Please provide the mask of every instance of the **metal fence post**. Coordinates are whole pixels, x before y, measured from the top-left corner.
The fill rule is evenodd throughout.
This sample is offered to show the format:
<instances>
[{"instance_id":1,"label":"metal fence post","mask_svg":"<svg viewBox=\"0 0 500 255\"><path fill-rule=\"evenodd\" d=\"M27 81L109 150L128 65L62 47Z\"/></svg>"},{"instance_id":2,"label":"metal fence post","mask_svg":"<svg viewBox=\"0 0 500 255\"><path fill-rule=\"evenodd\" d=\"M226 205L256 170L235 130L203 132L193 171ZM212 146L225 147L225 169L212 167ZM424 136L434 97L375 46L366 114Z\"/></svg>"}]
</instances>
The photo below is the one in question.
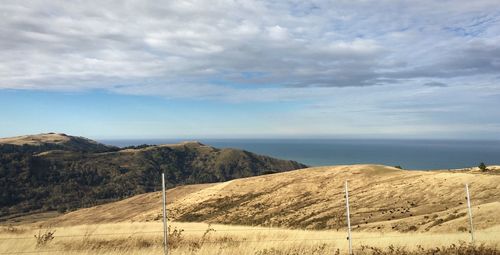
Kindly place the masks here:
<instances>
[{"instance_id":1,"label":"metal fence post","mask_svg":"<svg viewBox=\"0 0 500 255\"><path fill-rule=\"evenodd\" d=\"M467 197L467 203L469 219L470 229L471 237L471 241L473 244L475 240L474 235L474 230L472 218L472 213L470 199L470 195L469 191L468 184L465 184L466 193Z\"/></svg>"},{"instance_id":2,"label":"metal fence post","mask_svg":"<svg viewBox=\"0 0 500 255\"><path fill-rule=\"evenodd\" d=\"M164 173L162 173L162 196L163 214L163 218L164 236L164 254L167 255L168 255L168 244L167 239L168 233L167 220L166 203L166 199L165 180Z\"/></svg>"},{"instance_id":3,"label":"metal fence post","mask_svg":"<svg viewBox=\"0 0 500 255\"><path fill-rule=\"evenodd\" d=\"M345 186L346 205L347 217L348 232L349 250L349 254L351 255L353 254L352 249L352 244L351 229L350 216L349 199L348 186L348 182L346 179Z\"/></svg>"}]
</instances>

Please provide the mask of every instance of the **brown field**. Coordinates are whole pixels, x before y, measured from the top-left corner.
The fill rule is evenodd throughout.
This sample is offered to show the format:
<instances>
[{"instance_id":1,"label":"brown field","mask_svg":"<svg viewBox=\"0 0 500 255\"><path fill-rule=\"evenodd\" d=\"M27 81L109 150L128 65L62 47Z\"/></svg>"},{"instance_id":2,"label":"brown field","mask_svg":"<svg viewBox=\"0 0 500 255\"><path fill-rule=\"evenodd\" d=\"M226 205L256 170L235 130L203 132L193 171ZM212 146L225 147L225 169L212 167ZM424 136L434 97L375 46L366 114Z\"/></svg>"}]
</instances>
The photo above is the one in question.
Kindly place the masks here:
<instances>
[{"instance_id":1,"label":"brown field","mask_svg":"<svg viewBox=\"0 0 500 255\"><path fill-rule=\"evenodd\" d=\"M496 247L500 241L500 175L494 173L482 173L476 170L450 171L407 171L385 166L373 165L356 165L312 168L276 174L240 179L222 183L182 186L167 191L169 217L173 222L170 229L184 229L180 236L171 233L170 245L173 249L171 254L250 254L254 255L289 254L336 254L345 254L347 248L344 192L344 180L349 181L354 250L359 254L500 254ZM162 254L161 191L137 196L117 202L79 210L36 223L26 223L0 231L0 254L12 254L16 251L57 254ZM472 198L476 245L485 244L486 248L472 248L463 243L470 241L464 186L465 182L469 184ZM55 229L54 240L37 247L35 236L42 227L42 232ZM215 231L207 231L209 222ZM398 250L393 247L406 247L406 251ZM437 253L434 247L441 247Z\"/></svg>"},{"instance_id":2,"label":"brown field","mask_svg":"<svg viewBox=\"0 0 500 255\"><path fill-rule=\"evenodd\" d=\"M241 179L215 184L185 186L172 189L167 192L169 217L175 221L190 222L201 222L225 224L322 230L328 229L339 230L345 228L345 218L344 181L349 180L352 225L355 230L382 232L436 232L440 233L462 231L468 228L464 183L469 183L471 194L475 225L478 230L500 225L500 217L496 213L500 208L500 175L485 174L475 171L407 171L385 166L373 165L342 166L311 168L276 174ZM50 220L47 224L54 225L95 224L117 222L144 222L161 220L161 192L140 195L121 201L80 210Z\"/></svg>"},{"instance_id":3,"label":"brown field","mask_svg":"<svg viewBox=\"0 0 500 255\"><path fill-rule=\"evenodd\" d=\"M340 254L346 254L348 245L345 232L339 231L294 230L286 229L241 226L215 225L208 226L204 223L180 223L176 222L171 224L171 229L184 229L180 237L170 235L171 255L195 254L204 255L229 254L256 255L269 254L334 254L338 250ZM0 229L0 254L14 254L18 252L37 254L101 254L105 255L130 254L162 254L162 224L158 222L137 222L135 223L120 223L89 225L80 225L67 227L49 228L55 231L53 240L42 246L37 246L34 236L39 233L37 228L29 229L24 227L6 228ZM427 249L458 244L462 241L468 241L470 237L467 233L408 233L390 232L382 233L353 231L353 247L357 254L372 254L367 250L362 250L362 246L379 247L405 247L409 250L416 250L419 244L423 249ZM495 247L499 241L500 227L495 227L476 232L477 243L483 243L490 247ZM214 229L206 234L208 228Z\"/></svg>"}]
</instances>

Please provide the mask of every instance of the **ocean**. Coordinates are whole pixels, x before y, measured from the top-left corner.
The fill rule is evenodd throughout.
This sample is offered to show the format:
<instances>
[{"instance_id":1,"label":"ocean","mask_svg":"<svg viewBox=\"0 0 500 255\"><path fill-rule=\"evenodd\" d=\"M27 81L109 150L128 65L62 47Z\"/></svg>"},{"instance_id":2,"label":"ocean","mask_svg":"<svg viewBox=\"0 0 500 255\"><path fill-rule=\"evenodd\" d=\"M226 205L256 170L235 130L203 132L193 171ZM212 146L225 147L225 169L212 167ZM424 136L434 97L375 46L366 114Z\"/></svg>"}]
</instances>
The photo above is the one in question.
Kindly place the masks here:
<instances>
[{"instance_id":1,"label":"ocean","mask_svg":"<svg viewBox=\"0 0 500 255\"><path fill-rule=\"evenodd\" d=\"M478 166L482 161L487 165L500 165L500 141L444 140L395 140L327 139L196 139L204 144L220 148L235 148L283 159L294 160L310 166L338 165L349 164L380 164L392 166L400 166L406 169L418 169L422 170L462 168ZM149 144L165 144L181 142L186 140L160 139L139 139L135 140L99 140L103 143L121 147L132 145Z\"/></svg>"}]
</instances>

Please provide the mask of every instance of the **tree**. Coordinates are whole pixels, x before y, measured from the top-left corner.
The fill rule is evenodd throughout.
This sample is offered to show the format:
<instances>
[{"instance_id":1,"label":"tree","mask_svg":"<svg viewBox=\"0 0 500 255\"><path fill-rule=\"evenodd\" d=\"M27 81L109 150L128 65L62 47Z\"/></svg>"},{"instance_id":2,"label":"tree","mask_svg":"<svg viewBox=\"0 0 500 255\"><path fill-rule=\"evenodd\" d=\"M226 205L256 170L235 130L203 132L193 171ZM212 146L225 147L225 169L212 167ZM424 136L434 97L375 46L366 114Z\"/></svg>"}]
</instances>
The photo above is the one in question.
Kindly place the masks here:
<instances>
[{"instance_id":1,"label":"tree","mask_svg":"<svg viewBox=\"0 0 500 255\"><path fill-rule=\"evenodd\" d=\"M486 166L483 162L481 162L478 167L479 167L479 169L483 172L489 171L488 170Z\"/></svg>"}]
</instances>

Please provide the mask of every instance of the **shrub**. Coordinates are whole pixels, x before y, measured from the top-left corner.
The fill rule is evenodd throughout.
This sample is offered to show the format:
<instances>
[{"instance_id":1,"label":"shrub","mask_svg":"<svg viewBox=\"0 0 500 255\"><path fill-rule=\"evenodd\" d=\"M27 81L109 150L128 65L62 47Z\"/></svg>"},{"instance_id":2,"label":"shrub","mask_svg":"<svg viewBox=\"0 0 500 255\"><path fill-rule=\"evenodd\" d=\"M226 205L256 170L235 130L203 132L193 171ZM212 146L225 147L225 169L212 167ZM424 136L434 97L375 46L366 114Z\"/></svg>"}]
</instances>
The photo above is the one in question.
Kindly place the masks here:
<instances>
[{"instance_id":1,"label":"shrub","mask_svg":"<svg viewBox=\"0 0 500 255\"><path fill-rule=\"evenodd\" d=\"M184 231L183 229L179 229L175 227L173 230L169 227L168 229L168 233L167 238L168 246L174 248L178 247L181 242L182 242L183 238L182 234Z\"/></svg>"},{"instance_id":2,"label":"shrub","mask_svg":"<svg viewBox=\"0 0 500 255\"><path fill-rule=\"evenodd\" d=\"M51 242L54 238L55 230L46 229L42 232L41 228L38 233L38 235L35 234L34 236L36 240L36 245L37 247L41 247L45 246Z\"/></svg>"},{"instance_id":3,"label":"shrub","mask_svg":"<svg viewBox=\"0 0 500 255\"><path fill-rule=\"evenodd\" d=\"M6 227L0 228L0 233L5 232L3 233L16 234L22 234L26 232L27 231L26 229L12 226L8 226Z\"/></svg>"},{"instance_id":4,"label":"shrub","mask_svg":"<svg viewBox=\"0 0 500 255\"><path fill-rule=\"evenodd\" d=\"M479 169L483 172L489 171L488 170L488 169L484 163L482 162L481 162L478 167L479 167Z\"/></svg>"},{"instance_id":5,"label":"shrub","mask_svg":"<svg viewBox=\"0 0 500 255\"><path fill-rule=\"evenodd\" d=\"M189 244L190 248L191 251L194 252L200 249L209 239L209 235L211 232L215 232L216 230L211 227L211 225L210 223L202 236L199 240L192 242Z\"/></svg>"},{"instance_id":6,"label":"shrub","mask_svg":"<svg viewBox=\"0 0 500 255\"><path fill-rule=\"evenodd\" d=\"M416 231L419 229L415 226L414 225L410 226L407 230L408 231Z\"/></svg>"}]
</instances>

